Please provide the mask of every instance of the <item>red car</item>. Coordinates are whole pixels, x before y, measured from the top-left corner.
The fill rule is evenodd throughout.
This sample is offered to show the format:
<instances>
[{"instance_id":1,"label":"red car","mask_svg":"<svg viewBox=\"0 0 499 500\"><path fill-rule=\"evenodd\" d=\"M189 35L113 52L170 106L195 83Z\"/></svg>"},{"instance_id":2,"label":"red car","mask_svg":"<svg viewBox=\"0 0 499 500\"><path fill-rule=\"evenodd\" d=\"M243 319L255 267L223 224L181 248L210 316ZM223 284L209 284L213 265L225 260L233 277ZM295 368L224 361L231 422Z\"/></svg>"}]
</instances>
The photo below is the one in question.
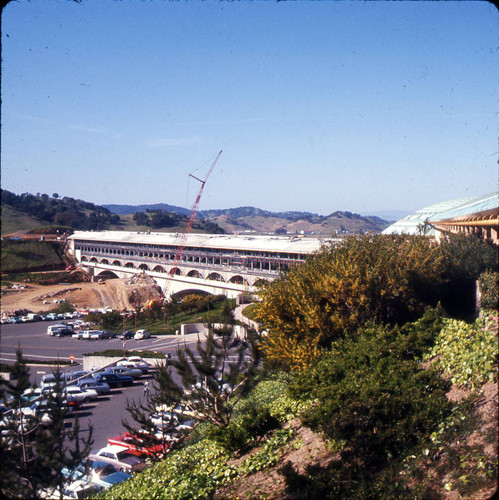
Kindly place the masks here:
<instances>
[{"instance_id":1,"label":"red car","mask_svg":"<svg viewBox=\"0 0 499 500\"><path fill-rule=\"evenodd\" d=\"M134 441L142 442L141 438L136 436L132 436L127 432L121 435L112 438L108 438L109 445L115 445L123 447L128 449L132 453L137 456L150 455L156 456L157 457L162 455L169 450L169 445L165 443L164 447L160 442L154 445L146 447L143 447L134 443Z\"/></svg>"}]
</instances>

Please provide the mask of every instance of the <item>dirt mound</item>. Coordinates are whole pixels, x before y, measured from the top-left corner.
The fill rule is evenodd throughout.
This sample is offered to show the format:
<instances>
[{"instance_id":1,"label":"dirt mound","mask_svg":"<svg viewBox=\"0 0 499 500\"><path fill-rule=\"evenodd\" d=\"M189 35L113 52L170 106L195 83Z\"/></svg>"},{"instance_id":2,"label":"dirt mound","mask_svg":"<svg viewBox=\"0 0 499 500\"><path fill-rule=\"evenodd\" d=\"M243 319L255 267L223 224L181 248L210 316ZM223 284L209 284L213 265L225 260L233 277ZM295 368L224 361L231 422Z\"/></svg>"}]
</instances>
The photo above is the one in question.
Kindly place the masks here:
<instances>
[{"instance_id":1,"label":"dirt mound","mask_svg":"<svg viewBox=\"0 0 499 500\"><path fill-rule=\"evenodd\" d=\"M127 300L141 306L145 306L150 301L155 301L159 302L163 300L164 297L161 289L152 278L144 273L132 276L131 278L124 282L125 289L127 294Z\"/></svg>"},{"instance_id":2,"label":"dirt mound","mask_svg":"<svg viewBox=\"0 0 499 500\"><path fill-rule=\"evenodd\" d=\"M133 309L129 299L131 295L136 295L144 306L148 300L161 300L162 296L161 290L152 278L145 275L139 275L135 280L112 279L96 283L90 283L60 284L44 286L33 284L22 290L2 289L1 311L3 315L12 315L14 311L24 309L35 312L45 312L54 308L61 299L71 303L78 309L97 309L107 307L116 310Z\"/></svg>"}]
</instances>

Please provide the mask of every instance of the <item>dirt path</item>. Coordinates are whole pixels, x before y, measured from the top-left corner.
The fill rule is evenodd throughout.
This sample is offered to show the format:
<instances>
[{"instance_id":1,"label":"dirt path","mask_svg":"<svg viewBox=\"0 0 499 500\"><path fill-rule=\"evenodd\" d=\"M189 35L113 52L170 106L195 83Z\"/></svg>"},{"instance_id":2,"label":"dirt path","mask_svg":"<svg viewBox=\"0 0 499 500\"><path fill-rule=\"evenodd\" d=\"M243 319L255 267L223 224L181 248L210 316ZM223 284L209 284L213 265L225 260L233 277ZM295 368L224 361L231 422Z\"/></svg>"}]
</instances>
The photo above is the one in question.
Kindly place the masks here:
<instances>
[{"instance_id":1,"label":"dirt path","mask_svg":"<svg viewBox=\"0 0 499 500\"><path fill-rule=\"evenodd\" d=\"M42 286L30 284L25 290L6 291L2 289L1 306L1 312L8 315L19 309L26 309L35 312L44 312L54 308L56 300L63 299L75 305L77 309L84 308L94 309L106 307L119 310L124 309L131 309L128 299L128 290L123 280L116 279L98 283L84 283Z\"/></svg>"}]
</instances>

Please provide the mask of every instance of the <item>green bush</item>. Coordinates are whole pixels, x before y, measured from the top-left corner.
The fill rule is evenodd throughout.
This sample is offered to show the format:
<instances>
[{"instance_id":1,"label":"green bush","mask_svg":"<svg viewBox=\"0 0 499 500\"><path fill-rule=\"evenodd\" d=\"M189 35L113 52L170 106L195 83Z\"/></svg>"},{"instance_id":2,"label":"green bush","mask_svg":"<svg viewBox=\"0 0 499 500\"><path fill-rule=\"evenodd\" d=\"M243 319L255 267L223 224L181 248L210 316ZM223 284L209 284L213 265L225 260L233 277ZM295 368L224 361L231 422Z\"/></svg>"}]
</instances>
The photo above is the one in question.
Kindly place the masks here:
<instances>
[{"instance_id":1,"label":"green bush","mask_svg":"<svg viewBox=\"0 0 499 500\"><path fill-rule=\"evenodd\" d=\"M408 346L402 334L395 335L392 330L379 326L370 326L360 331L357 338L338 341L330 352L324 354L312 368L298 375L290 387L292 395L310 398L315 402L305 413L302 421L313 429L322 431L326 437L341 445L341 455L344 462L359 461L367 469L375 471L383 468L393 459L402 456L413 447L443 419L451 409L445 394L450 385L442 379L432 370L420 370L417 362L402 356Z\"/></svg>"},{"instance_id":2,"label":"green bush","mask_svg":"<svg viewBox=\"0 0 499 500\"><path fill-rule=\"evenodd\" d=\"M435 365L439 367L445 375L450 375L453 383L464 386L475 387L486 381L492 381L497 379L498 356L497 333L497 321L490 312L479 318L472 324L452 319L445 320L444 325L436 340L435 345L426 357L435 360Z\"/></svg>"},{"instance_id":3,"label":"green bush","mask_svg":"<svg viewBox=\"0 0 499 500\"><path fill-rule=\"evenodd\" d=\"M241 452L246 451L261 440L267 433L281 426L279 421L276 417L272 416L268 408L262 407L250 406L242 416L230 424L226 427L211 427L207 432L207 437L213 440L229 452Z\"/></svg>"},{"instance_id":4,"label":"green bush","mask_svg":"<svg viewBox=\"0 0 499 500\"><path fill-rule=\"evenodd\" d=\"M498 310L499 294L499 287L498 283L499 279L499 273L495 272L485 272L480 275L479 282L480 296L480 300L479 307L482 309L491 309Z\"/></svg>"}]
</instances>

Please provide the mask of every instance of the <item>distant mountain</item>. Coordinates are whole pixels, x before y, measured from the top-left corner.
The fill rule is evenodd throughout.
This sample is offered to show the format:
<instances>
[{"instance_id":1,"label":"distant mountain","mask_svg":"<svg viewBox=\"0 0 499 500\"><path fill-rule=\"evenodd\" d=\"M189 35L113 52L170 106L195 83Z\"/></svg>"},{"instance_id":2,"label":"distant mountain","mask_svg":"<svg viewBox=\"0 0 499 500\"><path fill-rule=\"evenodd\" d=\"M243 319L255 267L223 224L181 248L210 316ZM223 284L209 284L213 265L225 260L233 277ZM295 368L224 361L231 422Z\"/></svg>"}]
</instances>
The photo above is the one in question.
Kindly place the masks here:
<instances>
[{"instance_id":1,"label":"distant mountain","mask_svg":"<svg viewBox=\"0 0 499 500\"><path fill-rule=\"evenodd\" d=\"M66 197L24 194L19 196L2 189L2 235L5 227L11 230L30 229L35 226L63 225L76 229L144 230L183 231L190 213L189 209L164 203L136 205L109 204L98 206L84 201ZM326 236L370 232L380 232L391 224L376 215L361 215L346 211L336 211L326 216L300 211L273 212L249 206L228 209L200 210L193 228L194 232L227 233L300 234L312 234L318 236Z\"/></svg>"},{"instance_id":2,"label":"distant mountain","mask_svg":"<svg viewBox=\"0 0 499 500\"><path fill-rule=\"evenodd\" d=\"M129 205L111 204L101 205L113 213L120 215L132 214L136 212L145 212L148 210L162 210L167 212L174 213L181 215L189 215L190 211L188 209L163 203L156 203L158 204L138 205Z\"/></svg>"}]
</instances>

